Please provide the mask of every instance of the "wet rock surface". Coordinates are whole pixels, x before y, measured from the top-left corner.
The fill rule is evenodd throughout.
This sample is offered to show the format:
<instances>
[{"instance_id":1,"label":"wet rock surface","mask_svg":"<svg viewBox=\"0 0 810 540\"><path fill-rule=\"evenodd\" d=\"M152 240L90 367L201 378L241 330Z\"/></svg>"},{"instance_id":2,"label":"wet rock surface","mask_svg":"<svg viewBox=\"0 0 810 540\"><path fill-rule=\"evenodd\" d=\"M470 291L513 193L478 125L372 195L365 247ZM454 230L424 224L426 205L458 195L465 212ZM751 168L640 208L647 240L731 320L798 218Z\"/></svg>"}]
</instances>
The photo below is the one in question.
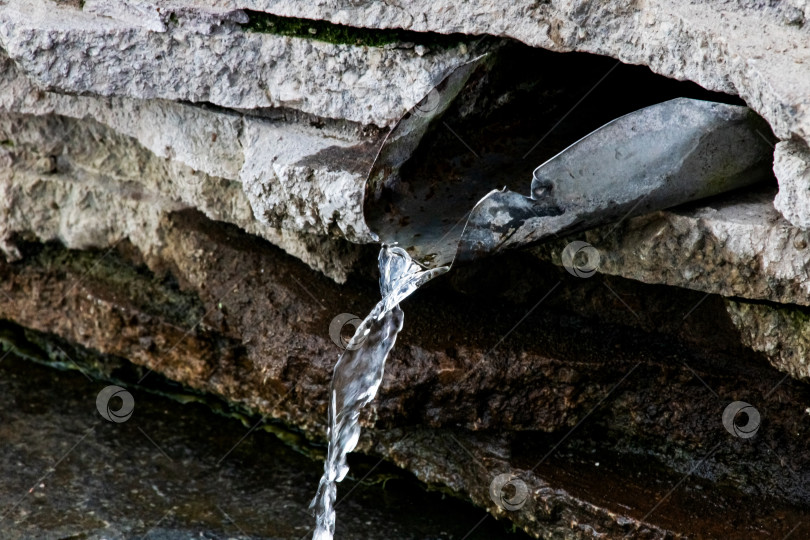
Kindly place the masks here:
<instances>
[{"instance_id":1,"label":"wet rock surface","mask_svg":"<svg viewBox=\"0 0 810 540\"><path fill-rule=\"evenodd\" d=\"M175 385L161 388L162 394L132 388L135 407L131 418L118 424L102 419L96 408L96 396L106 385L67 364L68 371L43 366L10 353L0 365L0 404L3 487L0 491L0 526L6 539L56 538L181 540L190 538L255 540L305 537L312 525L307 507L320 471L316 448L294 447L297 435L276 426L276 435L259 428L245 438L245 426L253 417L230 418L212 413L211 404L233 415L226 405L187 393ZM479 515L476 508L439 492L428 492L412 477L377 460L359 460L352 465L357 476L346 480L347 495L342 502L338 533L345 538L460 538ZM469 538L527 538L520 533L509 534L504 523L491 522ZM5 341L10 338L8 325L3 329ZM311 458L301 454L300 450L310 450ZM279 437L293 441L286 445Z\"/></svg>"},{"instance_id":2,"label":"wet rock surface","mask_svg":"<svg viewBox=\"0 0 810 540\"><path fill-rule=\"evenodd\" d=\"M613 537L629 534L653 538L682 537L757 537L782 536L801 524L808 500L806 450L810 399L806 386L776 371L741 345L719 296L701 300L701 293L682 294L673 302L672 289L613 278L578 279L526 255L507 261L463 268L423 290L406 304L406 326L389 361L379 396L363 419L365 428L358 450L393 462L429 484L444 486L541 538L583 538L595 532ZM256 238L188 211L174 215L162 228L164 269L139 265L132 247L93 254L20 241L24 258L2 267L4 301L1 315L35 331L28 337L58 360L133 385L158 384L164 375L197 391L215 394L262 417L241 431L248 436L271 418L298 428L305 439L319 442L325 433L326 389L339 350L328 336L329 321L339 312L363 312L373 301L374 282L353 280L341 287ZM722 424L723 409L736 399L750 402L764 419L753 439L736 438ZM530 498L523 507L507 512L490 497L490 484L498 474L514 474L526 485ZM757 508L756 512L741 516L738 507ZM55 339L63 352L47 344ZM338 497L351 487L342 484Z\"/></svg>"},{"instance_id":3,"label":"wet rock surface","mask_svg":"<svg viewBox=\"0 0 810 540\"><path fill-rule=\"evenodd\" d=\"M352 471L396 486L396 492L347 482L337 495L352 494L338 516L338 534L348 538L493 538L513 526L541 538L808 538L810 395L808 391L808 112L807 4L802 2L579 3L531 2L318 2L247 0L0 1L0 319L0 341L14 349L0 366L3 460L2 527L18 537L211 537L300 538L320 464L282 449L267 431L320 460L329 381L340 350L327 329L338 313L365 314L378 296L371 217L396 234L416 236L421 218L440 236L491 189L528 190L533 167L607 121L649 104L683 96L749 106L767 121L775 137L773 179L750 189L611 224L576 236L598 250L601 265L585 280L559 267L570 237L455 269L405 302L405 327L387 367L379 396L362 418L364 429ZM366 180L390 127L403 116L429 117L433 87L456 67L489 50L441 120L376 185ZM92 404L102 380L123 385L138 396L138 416L120 425L101 420ZM472 502L489 513L425 492L403 469L431 487ZM46 370L12 358L20 354L73 372ZM210 414L209 407L239 418L244 425ZM220 462L232 440L239 448Z\"/></svg>"}]
</instances>

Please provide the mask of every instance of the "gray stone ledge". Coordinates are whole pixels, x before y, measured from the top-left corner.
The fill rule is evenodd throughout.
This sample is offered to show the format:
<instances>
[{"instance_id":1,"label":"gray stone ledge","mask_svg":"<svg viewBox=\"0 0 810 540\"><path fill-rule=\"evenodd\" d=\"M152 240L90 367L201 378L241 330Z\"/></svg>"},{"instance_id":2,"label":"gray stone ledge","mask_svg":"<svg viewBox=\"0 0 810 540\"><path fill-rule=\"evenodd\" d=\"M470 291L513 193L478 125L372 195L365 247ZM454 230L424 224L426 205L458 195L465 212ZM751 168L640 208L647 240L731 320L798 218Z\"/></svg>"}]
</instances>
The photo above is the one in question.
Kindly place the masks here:
<instances>
[{"instance_id":1,"label":"gray stone ledge","mask_svg":"<svg viewBox=\"0 0 810 540\"><path fill-rule=\"evenodd\" d=\"M771 187L724 196L689 206L655 213L597 229L533 249L536 254L561 265L561 252L570 241L578 239L587 241L599 250L601 262L597 271L653 284L663 284L692 289L724 296L810 306L810 234L791 225L772 206L774 191Z\"/></svg>"},{"instance_id":2,"label":"gray stone ledge","mask_svg":"<svg viewBox=\"0 0 810 540\"><path fill-rule=\"evenodd\" d=\"M210 29L202 29L197 25L165 24L153 17L133 15L139 11L150 12L145 3L119 2L100 8L82 10L47 0L11 0L0 6L0 45L40 88L67 93L211 103L222 107L247 109L284 106L322 117L390 127L453 69L479 55L487 44L459 43L456 47L440 48L419 55L414 48L383 48L335 44L310 39L244 31L232 18L242 22L245 17L225 18ZM212 18L210 8L189 8L185 11L203 13ZM129 10L114 6L136 6Z\"/></svg>"}]
</instances>

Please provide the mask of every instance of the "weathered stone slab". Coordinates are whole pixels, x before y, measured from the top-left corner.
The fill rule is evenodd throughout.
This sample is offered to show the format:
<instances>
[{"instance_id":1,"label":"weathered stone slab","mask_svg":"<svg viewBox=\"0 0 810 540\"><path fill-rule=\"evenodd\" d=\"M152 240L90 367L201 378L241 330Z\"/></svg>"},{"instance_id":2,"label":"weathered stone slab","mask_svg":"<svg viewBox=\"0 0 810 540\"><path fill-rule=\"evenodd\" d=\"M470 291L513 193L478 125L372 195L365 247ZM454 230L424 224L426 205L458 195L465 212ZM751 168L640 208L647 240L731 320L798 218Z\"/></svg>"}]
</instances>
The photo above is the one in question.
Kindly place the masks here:
<instances>
[{"instance_id":1,"label":"weathered stone slab","mask_svg":"<svg viewBox=\"0 0 810 540\"><path fill-rule=\"evenodd\" d=\"M246 31L238 25L248 21L244 12L203 9L178 9L159 15L160 8L140 8L124 2L86 4L84 10L47 0L10 0L0 7L0 45L41 88L69 93L209 103L228 108L251 109L286 107L321 117L386 127L392 125L453 69L480 54L483 46L462 43L418 54L415 48L373 47L331 43L305 38ZM201 25L206 18L216 20Z\"/></svg>"},{"instance_id":2,"label":"weathered stone slab","mask_svg":"<svg viewBox=\"0 0 810 540\"><path fill-rule=\"evenodd\" d=\"M445 485L541 538L621 537L628 534L656 538L711 532L714 537L730 537L740 526L782 537L801 521L807 501L807 426L800 418L810 399L804 386L786 378L753 355L691 350L673 343L667 335L642 333L607 325L589 325L557 310L566 306L567 288L577 288L582 281L571 276L539 310L534 300L516 305L490 301L489 290L499 282L477 279L478 291L465 297L453 294L439 281L407 302L406 326L388 364L379 396L366 416L360 451L385 457L429 483ZM328 335L329 322L338 312L360 312L369 305L376 284L357 280L340 287L263 242L192 211L182 211L163 222L161 260L154 273L131 262L117 250L107 253L68 252L57 246L23 243L23 260L0 264L0 316L77 346L65 350L85 368L128 377L131 384L150 384L150 369L199 391L214 393L257 414L283 420L314 440L324 436L329 372L340 351ZM721 414L728 401L741 398L749 401L768 418L752 441L735 438L722 427ZM513 473L527 487L527 503L510 512L490 496L494 476ZM759 511L732 522L719 517L756 501ZM708 496L718 481L724 485L724 497ZM607 489L606 485L622 482L623 490ZM122 356L135 364L121 369ZM532 315L516 327L522 312ZM172 270L168 280L159 268Z\"/></svg>"},{"instance_id":3,"label":"weathered stone slab","mask_svg":"<svg viewBox=\"0 0 810 540\"><path fill-rule=\"evenodd\" d=\"M774 171L780 182L780 189L774 201L774 205L785 218L793 224L804 229L810 229L810 152L806 143L797 140L781 141L775 146Z\"/></svg>"},{"instance_id":4,"label":"weathered stone slab","mask_svg":"<svg viewBox=\"0 0 810 540\"><path fill-rule=\"evenodd\" d=\"M773 208L774 189L764 188L757 191L727 195L687 206L630 219L545 246L536 247L535 253L562 265L561 255L565 246L576 237L591 244L599 251L598 271L653 284L665 284L733 297L810 306L810 237L807 232L791 225Z\"/></svg>"},{"instance_id":5,"label":"weathered stone slab","mask_svg":"<svg viewBox=\"0 0 810 540\"><path fill-rule=\"evenodd\" d=\"M648 65L653 71L669 77L692 80L708 88L738 95L771 123L780 139L794 134L805 139L810 135L810 99L806 90L810 84L810 71L802 68L810 59L810 44L804 22L808 6L799 0L772 8L769 4L731 3L714 0L676 4L661 0L629 5L621 2L582 1L571 3L538 3L527 0L506 3L495 0L477 0L468 2L419 0L399 5L373 1L327 0L316 2L301 0L212 0L203 3L214 6L260 10L284 16L326 20L338 24L371 28L402 28L424 32L486 34L513 38L533 46L559 51L581 51L612 56L626 63Z\"/></svg>"},{"instance_id":6,"label":"weathered stone slab","mask_svg":"<svg viewBox=\"0 0 810 540\"><path fill-rule=\"evenodd\" d=\"M107 248L127 238L148 258L153 257L163 243L157 228L161 218L171 211L192 207L206 214L209 218L233 224L280 247L338 281L345 281L363 247L290 229L270 227L255 218L253 210L240 182L207 175L174 160L159 158L128 136L122 135L93 120L75 120L61 116L44 114L38 116L0 113L0 193L0 233L6 254L16 259L16 249L11 240L15 234L30 234L43 241L56 240L74 249ZM134 114L133 120L144 119Z\"/></svg>"},{"instance_id":7,"label":"weathered stone slab","mask_svg":"<svg viewBox=\"0 0 810 540\"><path fill-rule=\"evenodd\" d=\"M562 265L561 254L566 245L576 239L587 241L598 251L598 272L654 284L671 285L726 297L727 310L745 345L764 354L775 367L795 378L810 379L807 357L810 342L806 311L810 303L810 235L804 230L793 226L776 211L771 203L774 189L762 189L758 191L717 198L711 201L627 220L615 226L605 227L534 249L536 255Z\"/></svg>"},{"instance_id":8,"label":"weathered stone slab","mask_svg":"<svg viewBox=\"0 0 810 540\"><path fill-rule=\"evenodd\" d=\"M361 243L372 240L361 211L365 180L382 134L375 130L362 130L337 124L312 126L307 119L292 115L275 118L247 117L242 113L210 109L171 101L65 95L39 90L20 74L11 60L1 56L0 111L4 112L4 167L13 166L22 147L38 159L61 161L61 184L75 179L78 170L97 179L79 189L101 189L111 195L100 197L89 210L100 215L115 210L101 201L112 203L122 183L145 184L152 193L162 192L166 210L194 206L213 219L222 219L267 239L343 282L358 250L332 245L335 237ZM104 247L113 236L92 228L99 223L76 216L76 220L62 222L60 237L71 248ZM131 230L144 241L154 227L156 209L142 201L138 206L153 218L133 215L110 221L121 235ZM36 216L53 213L45 198L17 200L18 214L31 226ZM8 182L30 183L23 171L4 171ZM5 232L20 231L21 221L4 223ZM146 253L151 253L154 239L137 245ZM99 242L73 243L71 239L83 235ZM33 228L44 239L53 238L52 234ZM343 250L348 258L341 262L334 256ZM47 185L55 177L45 176L42 180ZM26 166L37 174L33 161ZM64 213L66 206L57 206Z\"/></svg>"},{"instance_id":9,"label":"weathered stone slab","mask_svg":"<svg viewBox=\"0 0 810 540\"><path fill-rule=\"evenodd\" d=\"M754 350L765 354L773 365L796 379L810 380L810 314L806 308L769 304L761 304L730 299L726 300L727 309L732 321L740 331L742 342Z\"/></svg>"},{"instance_id":10,"label":"weathered stone slab","mask_svg":"<svg viewBox=\"0 0 810 540\"><path fill-rule=\"evenodd\" d=\"M264 11L283 16L325 20L338 24L378 29L402 28L423 32L485 34L513 38L530 45L556 51L580 51L611 56L626 63L647 65L655 72L673 78L690 80L710 89L737 95L769 122L777 137L786 141L796 137L810 144L810 40L805 22L810 18L810 5L801 0L773 4L765 3L723 2L719 0L674 3L662 0L629 5L621 2L584 1L569 3L520 1L476 0L467 2L420 0L396 5L368 0L327 0L316 2L301 0L196 0L182 5L215 6L220 9L246 9ZM808 206L782 201L779 205L793 225L806 228L810 217ZM804 188L807 181L783 168L777 172L781 187L789 196ZM150 3L134 0L133 4L143 6Z\"/></svg>"}]
</instances>

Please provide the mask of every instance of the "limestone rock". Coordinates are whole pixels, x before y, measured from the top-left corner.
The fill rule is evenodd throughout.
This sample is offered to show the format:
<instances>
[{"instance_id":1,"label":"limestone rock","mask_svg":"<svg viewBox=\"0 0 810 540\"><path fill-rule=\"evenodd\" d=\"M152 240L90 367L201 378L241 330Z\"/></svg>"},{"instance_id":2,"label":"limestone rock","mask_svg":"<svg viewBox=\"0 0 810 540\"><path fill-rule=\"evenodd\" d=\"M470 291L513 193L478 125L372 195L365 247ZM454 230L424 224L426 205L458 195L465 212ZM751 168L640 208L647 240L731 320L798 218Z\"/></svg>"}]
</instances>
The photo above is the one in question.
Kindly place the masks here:
<instances>
[{"instance_id":1,"label":"limestone rock","mask_svg":"<svg viewBox=\"0 0 810 540\"><path fill-rule=\"evenodd\" d=\"M268 227L255 219L251 206L239 182L209 175L173 160L160 159L129 137L120 134L93 120L77 120L55 115L36 116L0 113L0 157L8 166L0 172L0 186L3 196L0 206L0 236L5 242L5 252L16 258L15 247L8 242L13 236L21 234L31 235L43 241L56 240L74 249L107 248L115 245L125 238L137 246L147 259L155 256L162 244L158 228L159 221L169 212L191 207L203 212L212 219L233 224L245 231L268 240L338 281L344 281L360 253L362 247L290 229Z\"/></svg>"},{"instance_id":2,"label":"limestone rock","mask_svg":"<svg viewBox=\"0 0 810 540\"><path fill-rule=\"evenodd\" d=\"M136 4L127 2L91 3L83 10L46 0L10 0L0 7L0 44L28 76L42 88L67 93L209 103L226 108L253 109L284 107L323 117L385 127L391 125L422 98L455 67L469 61L482 51L482 46L462 44L434 49L424 57L411 48L385 48L327 43L311 39L245 31L237 23L246 22L244 13L216 11L218 20L201 29L199 20L214 17L210 8L165 9L159 5ZM204 14L190 18L194 24L185 24L188 14Z\"/></svg>"},{"instance_id":3,"label":"limestone rock","mask_svg":"<svg viewBox=\"0 0 810 540\"><path fill-rule=\"evenodd\" d=\"M306 118L289 115L276 118L247 117L242 113L210 109L171 101L63 95L39 90L18 72L12 61L0 55L0 111L6 112L3 153L5 166L13 164L14 145L25 143L37 156L60 158L65 163L98 154L79 168L99 176L95 187L114 194L120 188L113 183L146 184L151 192L163 192L167 211L179 206L198 208L214 219L223 219L266 238L343 282L356 255L339 262L331 236L363 243L372 239L361 212L366 173L380 139L379 133L336 124L312 127ZM98 240L94 247L108 246L101 238L111 239L117 236L93 229L94 220L81 220L72 225L91 229L57 235L64 240L77 233ZM19 201L27 210L17 212L32 227L32 216L50 209L40 200ZM133 225L113 219L121 234L143 220L133 217ZM4 223L5 236L20 230L22 222ZM145 253L152 253L153 240L138 244ZM100 214L114 210L102 204L103 197L98 200ZM75 169L61 176L63 183L75 174ZM90 247L91 243L66 244L72 247ZM39 235L42 230L26 229ZM49 232L41 238L54 238Z\"/></svg>"},{"instance_id":4,"label":"limestone rock","mask_svg":"<svg viewBox=\"0 0 810 540\"><path fill-rule=\"evenodd\" d=\"M773 365L793 378L806 380L810 379L810 317L806 309L792 306L781 306L770 304L760 304L728 299L726 301L727 309L732 321L740 331L743 343L755 350L764 353Z\"/></svg>"},{"instance_id":5,"label":"limestone rock","mask_svg":"<svg viewBox=\"0 0 810 540\"><path fill-rule=\"evenodd\" d=\"M804 229L810 229L810 151L805 143L794 140L777 143L775 151L774 171L780 182L780 189L774 201L775 207L792 223Z\"/></svg>"},{"instance_id":6,"label":"limestone rock","mask_svg":"<svg viewBox=\"0 0 810 540\"><path fill-rule=\"evenodd\" d=\"M581 238L597 249L600 256L598 271L653 284L663 284L692 289L725 296L810 306L810 234L791 225L773 207L773 189L765 189L723 197L631 219L593 230L581 235L536 248L534 253L560 264L562 251L571 240Z\"/></svg>"},{"instance_id":7,"label":"limestone rock","mask_svg":"<svg viewBox=\"0 0 810 540\"><path fill-rule=\"evenodd\" d=\"M373 1L329 0L310 2L303 0L210 0L207 5L258 10L285 16L325 20L338 24L375 28L402 28L424 32L486 34L513 38L533 46L560 51L576 50L612 56L626 63L647 65L656 72L669 77L692 80L708 88L739 95L770 122L779 137L788 138L791 133L806 139L810 134L810 98L806 92L810 79L810 71L801 68L810 58L807 30L802 25L808 4L797 0L785 6L772 7L764 3L724 2L716 0L674 4L663 0L634 4L584 0L572 3L538 3L527 0L505 3L494 0L476 0L467 2L419 0L401 5Z\"/></svg>"},{"instance_id":8,"label":"limestone rock","mask_svg":"<svg viewBox=\"0 0 810 540\"><path fill-rule=\"evenodd\" d=\"M709 89L737 95L769 122L778 138L785 140L796 138L810 144L810 42L806 23L810 4L802 0L774 4L715 0L674 3L664 0L632 4L591 0L572 2L554 2L475 0L466 2L418 0L397 5L369 0L323 0L316 2L301 0L207 0L206 4L223 8L260 10L284 16L326 20L333 23L379 29L402 28L424 32L484 34L513 38L530 45L556 51L580 51L611 56L625 63L648 65L655 72L672 78L691 80ZM786 217L795 225L803 227L810 219L810 211L798 207ZM786 192L795 192L802 183L802 178L781 174L778 179Z\"/></svg>"}]
</instances>

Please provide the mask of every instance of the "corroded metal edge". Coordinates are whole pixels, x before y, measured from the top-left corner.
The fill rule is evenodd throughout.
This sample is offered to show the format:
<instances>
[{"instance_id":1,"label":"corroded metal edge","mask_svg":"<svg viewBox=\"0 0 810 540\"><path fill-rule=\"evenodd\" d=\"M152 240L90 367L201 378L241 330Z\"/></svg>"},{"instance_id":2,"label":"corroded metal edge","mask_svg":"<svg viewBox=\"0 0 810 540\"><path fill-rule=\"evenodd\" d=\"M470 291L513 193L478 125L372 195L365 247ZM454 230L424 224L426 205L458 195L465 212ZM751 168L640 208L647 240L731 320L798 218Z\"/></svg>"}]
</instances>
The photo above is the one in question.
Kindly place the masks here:
<instances>
[{"instance_id":1,"label":"corroded metal edge","mask_svg":"<svg viewBox=\"0 0 810 540\"><path fill-rule=\"evenodd\" d=\"M412 240L412 245L402 245L421 265L433 268L472 260L499 252L711 196L759 182L771 176L772 150L768 124L747 107L683 98L677 98L629 113L600 127L536 168L525 195L506 189L490 191L472 207L462 225L442 234L426 225L420 241ZM484 55L454 70L397 123L384 140L368 175L364 211L369 228L381 242L392 243L399 240L383 230L368 211L380 200L382 191L401 182L400 170L414 153L428 130L438 122L477 70L488 70L494 61L492 56Z\"/></svg>"}]
</instances>

